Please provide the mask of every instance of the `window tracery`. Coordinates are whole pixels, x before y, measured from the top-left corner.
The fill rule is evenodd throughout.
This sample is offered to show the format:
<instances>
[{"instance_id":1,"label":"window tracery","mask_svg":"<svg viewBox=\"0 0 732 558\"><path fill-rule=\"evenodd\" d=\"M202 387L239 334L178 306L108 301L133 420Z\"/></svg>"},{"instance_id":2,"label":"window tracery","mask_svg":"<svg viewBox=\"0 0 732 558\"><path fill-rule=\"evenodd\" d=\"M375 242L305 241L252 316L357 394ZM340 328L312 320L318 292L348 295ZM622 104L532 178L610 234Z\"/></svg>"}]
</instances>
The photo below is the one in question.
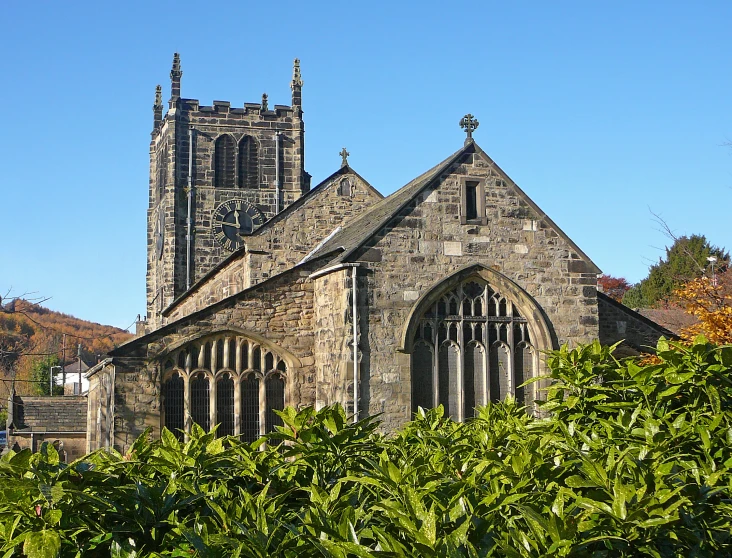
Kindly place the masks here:
<instances>
[{"instance_id":1,"label":"window tracery","mask_svg":"<svg viewBox=\"0 0 732 558\"><path fill-rule=\"evenodd\" d=\"M194 422L207 431L218 424L217 436L240 435L244 441L253 441L283 423L275 411L284 409L287 396L286 390L287 364L283 358L271 349L251 339L233 334L224 334L193 342L179 348L167 357L163 365L162 402L162 424L181 439Z\"/></svg>"},{"instance_id":2,"label":"window tracery","mask_svg":"<svg viewBox=\"0 0 732 558\"><path fill-rule=\"evenodd\" d=\"M508 298L493 290L484 279L473 277L461 283L431 304L419 319L415 334L412 355L412 408L415 412L418 407L429 408L442 404L447 415L459 421L474 416L474 407L501 400L512 394L520 404L530 404L533 399L532 386L518 387L536 374L538 364L536 351L532 342L527 321Z\"/></svg>"}]
</instances>

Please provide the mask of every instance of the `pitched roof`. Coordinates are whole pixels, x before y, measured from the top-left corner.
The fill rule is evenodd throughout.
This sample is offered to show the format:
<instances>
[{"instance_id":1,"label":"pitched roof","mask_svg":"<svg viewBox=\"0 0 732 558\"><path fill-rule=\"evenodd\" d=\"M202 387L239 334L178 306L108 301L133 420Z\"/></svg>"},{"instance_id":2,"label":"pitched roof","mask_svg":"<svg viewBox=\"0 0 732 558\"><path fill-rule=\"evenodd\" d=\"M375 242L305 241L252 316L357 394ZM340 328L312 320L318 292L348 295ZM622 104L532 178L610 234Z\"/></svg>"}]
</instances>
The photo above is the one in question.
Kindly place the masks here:
<instances>
[{"instance_id":1,"label":"pitched roof","mask_svg":"<svg viewBox=\"0 0 732 558\"><path fill-rule=\"evenodd\" d=\"M446 159L411 181L397 191L373 205L331 237L313 256L325 254L338 249L343 249L344 253L339 257L339 261L345 260L358 248L381 229L394 216L429 184L446 170L465 153L469 145L466 145Z\"/></svg>"},{"instance_id":2,"label":"pitched roof","mask_svg":"<svg viewBox=\"0 0 732 558\"><path fill-rule=\"evenodd\" d=\"M356 175L368 188L380 198L384 199L383 195L358 173L348 165L343 166L323 180L317 185L264 223L249 236L255 237L267 231L273 224L278 222L290 215L310 200L315 198L322 192L326 190L327 185L331 184L334 179L341 175L350 174ZM245 241L242 246L233 252L216 265L198 280L187 290L182 293L163 310L164 315L176 307L207 282L221 270L233 261L245 255L248 248ZM327 253L318 250L319 255ZM314 254L306 259L313 259Z\"/></svg>"},{"instance_id":3,"label":"pitched roof","mask_svg":"<svg viewBox=\"0 0 732 558\"><path fill-rule=\"evenodd\" d=\"M542 220L570 245L575 252L589 265L593 272L601 273L600 269L593 262L510 178L473 140L467 143L460 149L443 161L416 178L386 198L375 204L346 226L320 247L312 256L325 254L338 249L344 249L337 261L345 261L380 230L418 195L437 180L465 155L471 153L476 153L486 160L497 173L513 187L521 200L534 210L540 220Z\"/></svg>"}]
</instances>

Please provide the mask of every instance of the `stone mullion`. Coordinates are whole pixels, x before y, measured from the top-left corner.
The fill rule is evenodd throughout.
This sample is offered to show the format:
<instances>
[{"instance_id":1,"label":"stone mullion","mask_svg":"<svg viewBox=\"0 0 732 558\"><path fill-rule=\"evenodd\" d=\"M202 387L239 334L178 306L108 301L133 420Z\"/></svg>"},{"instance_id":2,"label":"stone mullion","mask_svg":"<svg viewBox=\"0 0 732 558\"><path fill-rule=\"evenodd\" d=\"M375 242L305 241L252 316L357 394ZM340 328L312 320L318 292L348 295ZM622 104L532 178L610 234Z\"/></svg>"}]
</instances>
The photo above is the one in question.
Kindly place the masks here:
<instances>
[{"instance_id":1,"label":"stone mullion","mask_svg":"<svg viewBox=\"0 0 732 558\"><path fill-rule=\"evenodd\" d=\"M243 342L239 340L236 340L235 361L235 369L236 373L240 376L242 372L242 344Z\"/></svg>"},{"instance_id":2,"label":"stone mullion","mask_svg":"<svg viewBox=\"0 0 732 558\"><path fill-rule=\"evenodd\" d=\"M240 419L242 411L241 406L241 378L238 372L234 377L234 435L238 437L241 433L241 428ZM237 344L237 348L240 346Z\"/></svg>"},{"instance_id":3,"label":"stone mullion","mask_svg":"<svg viewBox=\"0 0 732 558\"><path fill-rule=\"evenodd\" d=\"M216 414L217 394L217 388L216 381L212 373L210 377L209 399L209 403L210 407L209 412L209 432L213 429L216 424L217 412Z\"/></svg>"},{"instance_id":4,"label":"stone mullion","mask_svg":"<svg viewBox=\"0 0 732 558\"><path fill-rule=\"evenodd\" d=\"M259 388L259 431L260 436L266 434L266 404L267 406L266 398L265 379L263 373L260 377Z\"/></svg>"},{"instance_id":5,"label":"stone mullion","mask_svg":"<svg viewBox=\"0 0 732 558\"><path fill-rule=\"evenodd\" d=\"M433 385L432 394L433 392L433 407L437 407L439 403L439 330L440 320L436 317L433 321L433 375L432 379ZM437 314L437 304L435 304L434 311L435 317Z\"/></svg>"},{"instance_id":6,"label":"stone mullion","mask_svg":"<svg viewBox=\"0 0 732 558\"><path fill-rule=\"evenodd\" d=\"M205 365L205 343L202 343L200 347L199 353L198 357L197 368L203 368Z\"/></svg>"},{"instance_id":7,"label":"stone mullion","mask_svg":"<svg viewBox=\"0 0 732 558\"><path fill-rule=\"evenodd\" d=\"M506 323L507 330L508 358L508 386L509 384L508 390L511 395L515 397L515 361L514 324L513 319L512 319ZM513 315L512 302L506 299L506 308L508 317Z\"/></svg>"},{"instance_id":8,"label":"stone mullion","mask_svg":"<svg viewBox=\"0 0 732 558\"><path fill-rule=\"evenodd\" d=\"M213 340L211 346L211 357L210 355L211 363L211 372L214 378L218 369L218 344L220 340Z\"/></svg>"},{"instance_id":9,"label":"stone mullion","mask_svg":"<svg viewBox=\"0 0 732 558\"><path fill-rule=\"evenodd\" d=\"M191 407L191 403L190 399L191 395L190 388L190 374L186 374L184 377L184 441L188 442L190 430L192 425Z\"/></svg>"},{"instance_id":10,"label":"stone mullion","mask_svg":"<svg viewBox=\"0 0 732 558\"><path fill-rule=\"evenodd\" d=\"M229 352L230 346L230 339L231 338L227 337L223 339L224 344L223 357L223 364L222 362L223 368L227 369L231 368L230 363L230 356Z\"/></svg>"}]
</instances>

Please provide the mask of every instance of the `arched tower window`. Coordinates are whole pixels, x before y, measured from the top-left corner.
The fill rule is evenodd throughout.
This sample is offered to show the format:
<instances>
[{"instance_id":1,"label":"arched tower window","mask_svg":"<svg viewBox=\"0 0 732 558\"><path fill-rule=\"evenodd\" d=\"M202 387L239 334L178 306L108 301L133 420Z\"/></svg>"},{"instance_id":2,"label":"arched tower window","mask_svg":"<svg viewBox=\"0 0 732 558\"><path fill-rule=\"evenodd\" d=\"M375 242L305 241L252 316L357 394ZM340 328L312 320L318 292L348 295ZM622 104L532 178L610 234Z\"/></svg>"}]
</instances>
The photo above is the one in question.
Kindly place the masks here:
<instances>
[{"instance_id":1,"label":"arched tower window","mask_svg":"<svg viewBox=\"0 0 732 558\"><path fill-rule=\"evenodd\" d=\"M258 145L256 139L250 136L245 136L239 141L238 166L238 186L241 188L255 189L259 187L259 162Z\"/></svg>"},{"instance_id":2,"label":"arched tower window","mask_svg":"<svg viewBox=\"0 0 732 558\"><path fill-rule=\"evenodd\" d=\"M193 422L208 430L218 423L217 435L239 435L243 441L252 442L283 423L274 411L284 409L287 397L288 364L277 349L245 337L230 332L205 337L178 348L165 356L162 362L165 381L162 386L163 424L181 438Z\"/></svg>"},{"instance_id":3,"label":"arched tower window","mask_svg":"<svg viewBox=\"0 0 732 558\"><path fill-rule=\"evenodd\" d=\"M412 353L412 409L432 407L442 403L446 414L459 421L474 416L475 407L484 405L489 401L500 401L509 395L515 396L520 403L529 404L533 399L533 386L518 387L536 374L537 353L530 337L528 323L509 298L496 291L481 277L471 277L443 293L416 317Z\"/></svg>"},{"instance_id":4,"label":"arched tower window","mask_svg":"<svg viewBox=\"0 0 732 558\"><path fill-rule=\"evenodd\" d=\"M214 185L218 187L234 187L235 158L235 143L232 137L228 133L218 137L215 142L214 161Z\"/></svg>"}]
</instances>

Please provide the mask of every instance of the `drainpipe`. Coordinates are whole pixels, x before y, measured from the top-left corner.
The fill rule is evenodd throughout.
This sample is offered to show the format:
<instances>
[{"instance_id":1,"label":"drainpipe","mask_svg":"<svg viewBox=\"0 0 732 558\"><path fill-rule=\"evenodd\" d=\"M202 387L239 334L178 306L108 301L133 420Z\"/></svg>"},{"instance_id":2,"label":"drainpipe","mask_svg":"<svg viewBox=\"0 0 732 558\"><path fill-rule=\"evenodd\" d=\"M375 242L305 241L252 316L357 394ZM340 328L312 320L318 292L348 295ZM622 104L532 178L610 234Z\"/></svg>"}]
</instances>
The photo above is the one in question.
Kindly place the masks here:
<instances>
[{"instance_id":1,"label":"drainpipe","mask_svg":"<svg viewBox=\"0 0 732 558\"><path fill-rule=\"evenodd\" d=\"M192 205L193 183L192 179L193 157L193 126L189 127L189 147L188 170L187 206L187 218L186 222L187 226L186 245L186 290L189 290L191 286L191 256L192 234Z\"/></svg>"},{"instance_id":2,"label":"drainpipe","mask_svg":"<svg viewBox=\"0 0 732 558\"><path fill-rule=\"evenodd\" d=\"M357 327L357 267L353 266L351 269L352 283L352 310L353 342L353 374L354 378L353 389L354 411L354 422L359 421L358 396L358 385L359 375L358 350Z\"/></svg>"},{"instance_id":3,"label":"drainpipe","mask_svg":"<svg viewBox=\"0 0 732 558\"><path fill-rule=\"evenodd\" d=\"M280 132L278 131L275 135L276 144L275 147L275 185L276 191L275 214L278 214L280 211Z\"/></svg>"}]
</instances>

